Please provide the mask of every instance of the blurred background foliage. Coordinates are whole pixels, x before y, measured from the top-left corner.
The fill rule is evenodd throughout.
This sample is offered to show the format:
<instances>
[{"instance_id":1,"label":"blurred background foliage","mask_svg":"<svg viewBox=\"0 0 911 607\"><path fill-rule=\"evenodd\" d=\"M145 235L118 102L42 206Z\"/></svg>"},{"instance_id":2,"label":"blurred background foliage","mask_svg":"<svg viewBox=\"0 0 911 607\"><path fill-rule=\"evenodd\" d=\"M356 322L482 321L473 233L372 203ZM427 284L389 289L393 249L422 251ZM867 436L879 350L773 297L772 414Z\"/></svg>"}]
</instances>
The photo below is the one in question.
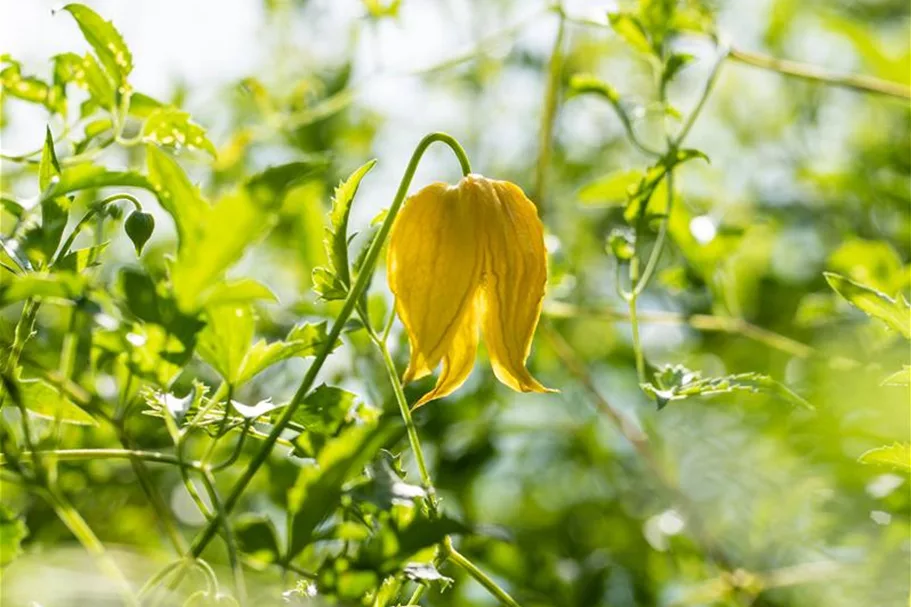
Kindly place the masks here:
<instances>
[{"instance_id":1,"label":"blurred background foliage","mask_svg":"<svg viewBox=\"0 0 911 607\"><path fill-rule=\"evenodd\" d=\"M550 253L549 288L530 365L559 395L521 395L506 390L481 363L461 391L414 413L443 509L452 520L409 528L421 492L412 454L396 430L379 438L354 434L398 415L379 355L355 320L321 371L305 417L254 478L232 515L251 604L387 604L377 591L385 576L430 558L443 533L524 606L774 605L880 606L909 604L911 511L907 450L890 466L861 454L910 439L908 341L901 335L911 283L911 113L907 97L871 92L861 83L783 76L775 57L838 74L863 74L900 92L911 76L910 11L907 0L649 0L615 3L439 0L160 2L98 2L87 3L121 32L135 67L128 79L94 78L76 22L44 2L2 2L2 166L4 265L25 250L36 269L52 258L63 231L108 194L130 191L154 219L155 229L139 257L123 231L130 204L107 205L75 241L85 253L55 267L47 283L0 270L5 391L20 391L42 449L125 448L173 454L185 415L201 424L182 445L187 459L228 460L213 484L224 494L244 472L275 415L247 423L244 406L289 401L339 303L317 299L310 276L327 262L323 240L333 187L372 157L379 163L363 180L351 214L352 260L392 195L416 142L429 131L448 131L464 145L476 173L517 182L540 207ZM93 605L111 587L59 518L71 503L137 588L200 531L206 521L177 466L110 458L48 461L53 478L24 482L8 465L26 449L15 407L6 402L0 534L2 604ZM279 567L288 519L313 456L328 470L327 444L364 455L340 455L352 471L324 494L307 549ZM666 180L637 227L629 193L655 161L644 149L664 150L666 132L677 133L697 111L684 147L705 154L675 167L670 214ZM616 281L627 288L628 254L651 251L665 216L668 242L636 309L650 390L640 389L629 310ZM216 209L184 236L155 185L166 184L171 155ZM422 605L494 605L497 601L461 570L447 564L409 576L431 584ZM46 124L65 175L72 158L148 178L150 188L121 177L62 191L61 177L48 178ZM245 382L230 356L244 355L256 337L301 348ZM458 180L458 166L447 150L432 148L412 185ZM224 542L217 538L204 552L226 594L236 595ZM32 339L13 357L28 296L41 302ZM368 297L373 319L388 315L390 298L380 269ZM886 312L865 309L855 282L893 298ZM73 193L59 228L51 229L45 202ZM408 342L396 324L389 345L403 369ZM93 68L115 75L124 56L99 54ZM41 230L19 222L30 202L41 205ZM666 83L660 77L672 52L689 56ZM202 480L190 480L203 511L213 508ZM195 573L180 588L182 599L206 585ZM406 389L411 402L432 384L426 380ZM134 91L128 117L118 107L130 85ZM608 11L636 18L610 27ZM263 170L289 165L294 179ZM38 377L50 393L23 382ZM642 145L630 141L625 115Z\"/></svg>"}]
</instances>

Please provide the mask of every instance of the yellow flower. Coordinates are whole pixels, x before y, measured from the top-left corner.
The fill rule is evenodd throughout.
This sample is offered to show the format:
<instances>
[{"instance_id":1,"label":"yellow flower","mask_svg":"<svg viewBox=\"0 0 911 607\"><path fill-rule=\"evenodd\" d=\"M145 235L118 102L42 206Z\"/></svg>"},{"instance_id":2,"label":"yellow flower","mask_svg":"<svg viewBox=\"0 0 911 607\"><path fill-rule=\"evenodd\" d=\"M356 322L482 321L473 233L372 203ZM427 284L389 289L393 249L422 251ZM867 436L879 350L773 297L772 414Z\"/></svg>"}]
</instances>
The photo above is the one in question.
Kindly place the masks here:
<instances>
[{"instance_id":1,"label":"yellow flower","mask_svg":"<svg viewBox=\"0 0 911 607\"><path fill-rule=\"evenodd\" d=\"M482 328L495 376L512 389L525 392L552 392L533 378L525 366L542 306L546 280L546 258L542 225L534 205L517 185L470 173L455 186L442 183L430 184L408 199L392 228L387 263L389 285L396 298L396 308L410 339L411 359L403 378L404 383L429 375L442 361L442 371L433 390L421 398L414 407L448 395L463 384L472 370Z\"/></svg>"}]
</instances>

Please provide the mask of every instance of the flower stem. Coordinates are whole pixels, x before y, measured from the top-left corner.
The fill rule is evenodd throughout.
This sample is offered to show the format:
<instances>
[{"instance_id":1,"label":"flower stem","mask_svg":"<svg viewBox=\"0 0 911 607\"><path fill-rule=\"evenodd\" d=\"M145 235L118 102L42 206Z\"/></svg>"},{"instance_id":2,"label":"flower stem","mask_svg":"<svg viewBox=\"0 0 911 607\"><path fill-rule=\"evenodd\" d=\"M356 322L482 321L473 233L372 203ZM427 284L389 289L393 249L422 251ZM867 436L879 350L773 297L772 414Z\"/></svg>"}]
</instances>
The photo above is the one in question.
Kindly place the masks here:
<instances>
[{"instance_id":1,"label":"flower stem","mask_svg":"<svg viewBox=\"0 0 911 607\"><path fill-rule=\"evenodd\" d=\"M254 476L267 459L282 433L291 421L313 384L317 375L337 342L345 325L368 287L379 257L396 217L404 202L418 165L426 149L435 142L444 143L452 149L459 161L464 176L472 171L465 151L454 138L444 133L431 133L421 140L414 151L405 171L386 218L368 251L362 267L329 332L327 339L303 378L297 391L250 462L225 499L224 504L225 513L231 512ZM216 534L220 521L212 519L194 541L188 554L197 558Z\"/></svg>"},{"instance_id":2,"label":"flower stem","mask_svg":"<svg viewBox=\"0 0 911 607\"><path fill-rule=\"evenodd\" d=\"M421 478L422 485L428 495L431 512L435 514L438 508L434 486L428 470L418 434L405 396L403 387L400 381L393 361L385 343L375 336L374 340L381 353L387 374L391 383L399 410L405 424L409 443L417 464Z\"/></svg>"}]
</instances>

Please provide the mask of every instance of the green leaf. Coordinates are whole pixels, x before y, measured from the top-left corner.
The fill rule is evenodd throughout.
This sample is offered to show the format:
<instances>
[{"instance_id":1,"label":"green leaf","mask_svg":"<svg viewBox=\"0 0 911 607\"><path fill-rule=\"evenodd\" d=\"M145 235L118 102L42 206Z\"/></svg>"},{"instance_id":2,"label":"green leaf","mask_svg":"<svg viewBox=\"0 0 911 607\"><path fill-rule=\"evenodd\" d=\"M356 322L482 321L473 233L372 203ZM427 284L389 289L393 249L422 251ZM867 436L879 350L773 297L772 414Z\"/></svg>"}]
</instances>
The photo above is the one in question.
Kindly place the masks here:
<instances>
[{"instance_id":1,"label":"green leaf","mask_svg":"<svg viewBox=\"0 0 911 607\"><path fill-rule=\"evenodd\" d=\"M244 188L223 196L216 205L208 209L204 216L204 220L194 225L192 238L182 240L177 259L171 267L170 275L175 299L182 310L189 312L199 309L204 300L203 296L207 290L219 284L228 268L239 260L249 245L265 236L277 220L276 209L261 207Z\"/></svg>"},{"instance_id":2,"label":"green leaf","mask_svg":"<svg viewBox=\"0 0 911 607\"><path fill-rule=\"evenodd\" d=\"M247 513L239 516L234 520L233 527L240 551L244 553L253 561L264 566L276 562L280 559L280 550L277 532L271 520L264 516L257 514Z\"/></svg>"},{"instance_id":3,"label":"green leaf","mask_svg":"<svg viewBox=\"0 0 911 607\"><path fill-rule=\"evenodd\" d=\"M9 95L32 103L45 104L47 101L49 93L49 86L38 78L21 75L21 67L17 62L4 68L0 73L0 84L4 93Z\"/></svg>"},{"instance_id":4,"label":"green leaf","mask_svg":"<svg viewBox=\"0 0 911 607\"><path fill-rule=\"evenodd\" d=\"M659 410L671 401L684 399L695 396L713 396L738 392L758 393L763 392L777 397L795 406L812 410L813 406L785 386L765 375L757 373L743 373L711 378L703 378L699 372L690 370L681 365L667 365L655 375L656 386L650 383L642 384L642 389L656 400Z\"/></svg>"},{"instance_id":5,"label":"green leaf","mask_svg":"<svg viewBox=\"0 0 911 607\"><path fill-rule=\"evenodd\" d=\"M251 177L246 184L246 189L254 199L265 206L276 204L289 190L303 181L310 179L317 175L324 170L328 163L324 157L315 157L306 161L299 161L271 167Z\"/></svg>"},{"instance_id":6,"label":"green leaf","mask_svg":"<svg viewBox=\"0 0 911 607\"><path fill-rule=\"evenodd\" d=\"M247 278L243 278L238 280L224 281L212 288L208 293L203 303L203 307L231 304L235 305L252 303L257 301L278 302L277 297L268 287L257 281Z\"/></svg>"},{"instance_id":7,"label":"green leaf","mask_svg":"<svg viewBox=\"0 0 911 607\"><path fill-rule=\"evenodd\" d=\"M80 425L96 425L93 417L68 398L62 395L51 385L40 379L17 380L16 385L21 401L28 410L38 416L52 420L58 419L65 423Z\"/></svg>"},{"instance_id":8,"label":"green leaf","mask_svg":"<svg viewBox=\"0 0 911 607\"><path fill-rule=\"evenodd\" d=\"M29 298L53 298L74 300L84 295L87 288L87 282L84 276L67 272L44 273L33 272L25 274L12 276L0 291L0 307Z\"/></svg>"},{"instance_id":9,"label":"green leaf","mask_svg":"<svg viewBox=\"0 0 911 607\"><path fill-rule=\"evenodd\" d=\"M191 239L190 235L209 213L210 207L201 195L197 187L192 184L179 164L165 153L154 146L150 145L145 148L147 153L148 181L157 195L162 206L173 218L177 230L179 250Z\"/></svg>"},{"instance_id":10,"label":"green leaf","mask_svg":"<svg viewBox=\"0 0 911 607\"><path fill-rule=\"evenodd\" d=\"M626 41L631 47L640 52L647 54L657 54L649 39L646 31L639 19L630 13L620 12L608 14L610 24L614 31Z\"/></svg>"},{"instance_id":11,"label":"green leaf","mask_svg":"<svg viewBox=\"0 0 911 607\"><path fill-rule=\"evenodd\" d=\"M315 529L337 506L342 494L342 487L346 480L361 472L366 464L386 445L399 439L403 434L402 428L382 419L375 427L365 425L349 427L337 437L330 440L320 452L315 465L302 468L295 484L289 494L289 510L292 515L290 520L288 558L294 558L310 543Z\"/></svg>"},{"instance_id":12,"label":"green leaf","mask_svg":"<svg viewBox=\"0 0 911 607\"><path fill-rule=\"evenodd\" d=\"M54 269L77 273L81 273L87 268L95 266L97 258L107 247L109 243L106 242L99 245L73 250L63 257L58 260L54 265Z\"/></svg>"},{"instance_id":13,"label":"green leaf","mask_svg":"<svg viewBox=\"0 0 911 607\"><path fill-rule=\"evenodd\" d=\"M895 300L876 290L834 273L826 272L824 276L829 284L839 295L871 317L878 319L907 339L911 339L911 307L907 303Z\"/></svg>"},{"instance_id":14,"label":"green leaf","mask_svg":"<svg viewBox=\"0 0 911 607\"><path fill-rule=\"evenodd\" d=\"M157 110L165 106L165 104L149 96L139 92L133 92L130 97L130 101L129 114L136 118L145 119L152 115Z\"/></svg>"},{"instance_id":15,"label":"green leaf","mask_svg":"<svg viewBox=\"0 0 911 607\"><path fill-rule=\"evenodd\" d=\"M15 516L11 510L5 505L0 505L0 568L7 566L22 554L21 542L28 536L28 530L24 520L20 517Z\"/></svg>"},{"instance_id":16,"label":"green leaf","mask_svg":"<svg viewBox=\"0 0 911 607\"><path fill-rule=\"evenodd\" d=\"M213 158L217 155L215 147L208 139L204 128L190 121L190 114L173 107L165 107L153 111L145 121L142 131L142 140L145 142L172 148L176 150L186 147L200 149L208 152Z\"/></svg>"},{"instance_id":17,"label":"green leaf","mask_svg":"<svg viewBox=\"0 0 911 607\"><path fill-rule=\"evenodd\" d=\"M867 451L860 456L858 461L865 464L889 466L904 472L911 473L911 444L907 443L895 443L890 446L884 446L872 449Z\"/></svg>"},{"instance_id":18,"label":"green leaf","mask_svg":"<svg viewBox=\"0 0 911 607\"><path fill-rule=\"evenodd\" d=\"M176 303L166 292L164 288L159 288L150 276L139 270L132 268L126 268L120 272L119 286L128 310L141 321L159 326L169 335L177 339L184 347L181 355L170 355L170 361L180 364L189 359L195 347L197 336L204 324L196 315L184 314L177 307Z\"/></svg>"},{"instance_id":19,"label":"green leaf","mask_svg":"<svg viewBox=\"0 0 911 607\"><path fill-rule=\"evenodd\" d=\"M643 174L641 170L631 169L615 171L586 184L580 189L578 195L581 202L593 206L611 206L625 204L630 194L630 190L641 181Z\"/></svg>"},{"instance_id":20,"label":"green leaf","mask_svg":"<svg viewBox=\"0 0 911 607\"><path fill-rule=\"evenodd\" d=\"M376 165L376 160L371 160L352 173L347 179L336 187L332 201L329 216L329 226L326 230L325 242L328 262L326 267L315 268L313 279L315 291L325 300L343 299L351 283L348 255L348 222L352 203L363 178Z\"/></svg>"},{"instance_id":21,"label":"green leaf","mask_svg":"<svg viewBox=\"0 0 911 607\"><path fill-rule=\"evenodd\" d=\"M662 88L666 87L668 83L672 81L680 71L686 67L695 57L689 54L672 53L665 64L661 78L661 84Z\"/></svg>"},{"instance_id":22,"label":"green leaf","mask_svg":"<svg viewBox=\"0 0 911 607\"><path fill-rule=\"evenodd\" d=\"M110 21L106 21L88 7L78 4L69 4L62 8L73 16L88 43L90 44L109 75L119 88L123 86L132 70L132 56L122 37Z\"/></svg>"},{"instance_id":23,"label":"green leaf","mask_svg":"<svg viewBox=\"0 0 911 607\"><path fill-rule=\"evenodd\" d=\"M116 103L114 85L93 55L87 54L82 57L74 53L69 52L54 56L54 67L55 79L62 83L72 82L89 93L91 99L99 106L112 111Z\"/></svg>"},{"instance_id":24,"label":"green leaf","mask_svg":"<svg viewBox=\"0 0 911 607\"><path fill-rule=\"evenodd\" d=\"M117 186L142 188L157 194L150 181L138 173L131 171L111 171L102 166L95 165L91 163L83 163L63 168L58 181L51 186L43 195L42 200L48 200L81 190Z\"/></svg>"},{"instance_id":25,"label":"green leaf","mask_svg":"<svg viewBox=\"0 0 911 607\"><path fill-rule=\"evenodd\" d=\"M903 369L894 373L883 380L882 385L893 386L911 386L911 366L904 365Z\"/></svg>"},{"instance_id":26,"label":"green leaf","mask_svg":"<svg viewBox=\"0 0 911 607\"><path fill-rule=\"evenodd\" d=\"M245 383L269 367L279 362L295 357L315 356L328 340L327 323L324 321L317 324L304 324L297 326L289 332L285 340L270 343L260 340L251 346L241 365L234 380L239 385Z\"/></svg>"},{"instance_id":27,"label":"green leaf","mask_svg":"<svg viewBox=\"0 0 911 607\"><path fill-rule=\"evenodd\" d=\"M354 394L336 387L321 384L307 396L292 416L292 421L306 428L307 432L320 435L329 436L337 433L348 416L357 398ZM281 411L277 410L272 413L273 419L277 419L281 415ZM304 451L308 451L307 445L302 443Z\"/></svg>"},{"instance_id":28,"label":"green leaf","mask_svg":"<svg viewBox=\"0 0 911 607\"><path fill-rule=\"evenodd\" d=\"M198 336L197 351L202 359L213 367L225 381L236 386L239 372L252 342L255 332L255 319L252 309L248 306L237 306L226 305L207 308L205 314L207 325Z\"/></svg>"},{"instance_id":29,"label":"green leaf","mask_svg":"<svg viewBox=\"0 0 911 607\"><path fill-rule=\"evenodd\" d=\"M42 196L40 205L42 218L40 232L41 249L46 260L52 258L59 245L69 217L69 201L64 197L51 197ZM49 127L47 127L45 141L39 166L39 186L42 192L50 191L52 185L59 179L61 171L54 147L54 141Z\"/></svg>"}]
</instances>

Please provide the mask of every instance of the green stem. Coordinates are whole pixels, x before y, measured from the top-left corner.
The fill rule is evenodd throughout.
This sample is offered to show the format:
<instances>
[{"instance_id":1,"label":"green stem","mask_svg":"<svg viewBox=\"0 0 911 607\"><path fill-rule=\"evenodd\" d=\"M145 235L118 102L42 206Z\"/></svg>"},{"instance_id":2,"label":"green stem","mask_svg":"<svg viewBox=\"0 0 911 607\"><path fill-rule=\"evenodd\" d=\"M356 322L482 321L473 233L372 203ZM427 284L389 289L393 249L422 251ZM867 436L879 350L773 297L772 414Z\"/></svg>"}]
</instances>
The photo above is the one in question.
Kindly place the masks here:
<instances>
[{"instance_id":1,"label":"green stem","mask_svg":"<svg viewBox=\"0 0 911 607\"><path fill-rule=\"evenodd\" d=\"M26 342L31 337L40 303L32 298L30 298L25 301L19 320L16 325L8 359L4 367L4 373L8 375L13 374L17 366Z\"/></svg>"},{"instance_id":2,"label":"green stem","mask_svg":"<svg viewBox=\"0 0 911 607\"><path fill-rule=\"evenodd\" d=\"M730 49L728 57L733 60L747 65L777 72L784 75L796 77L829 85L859 91L865 93L872 93L884 95L906 100L911 100L911 88L901 84L864 75L850 74L836 74L813 65L780 59L756 53L734 49Z\"/></svg>"},{"instance_id":3,"label":"green stem","mask_svg":"<svg viewBox=\"0 0 911 607\"><path fill-rule=\"evenodd\" d=\"M37 456L46 455L52 456L60 461L80 461L102 459L128 459L133 458L146 461L182 466L194 469L202 469L201 464L195 461L183 462L174 456L158 452L124 449L68 449L66 450L40 450L32 452L26 451L21 453L23 459L33 458ZM0 464L5 463L0 454Z\"/></svg>"},{"instance_id":4,"label":"green stem","mask_svg":"<svg viewBox=\"0 0 911 607\"><path fill-rule=\"evenodd\" d=\"M225 542L228 550L229 562L234 579L236 598L241 606L246 605L247 599L246 586L242 566L239 560L237 542L228 520L228 516L215 485L215 480L210 472L206 471L202 476L211 501L216 512L216 518L222 522Z\"/></svg>"},{"instance_id":5,"label":"green stem","mask_svg":"<svg viewBox=\"0 0 911 607\"><path fill-rule=\"evenodd\" d=\"M418 434L405 396L403 387L399 378L393 361L386 345L380 339L373 335L374 340L381 353L386 371L393 388L394 395L401 415L405 424L410 447L415 457L421 478L422 485L428 495L430 508L433 513L437 513L438 505L434 486L428 470Z\"/></svg>"},{"instance_id":6,"label":"green stem","mask_svg":"<svg viewBox=\"0 0 911 607\"><path fill-rule=\"evenodd\" d=\"M259 448L225 500L224 507L227 513L231 512L255 474L265 462L281 434L291 421L315 381L316 377L338 340L344 327L370 282L376 264L394 221L405 199L419 162L427 148L434 142L446 143L457 156L464 175L471 173L470 164L464 151L455 139L444 133L433 133L424 137L417 146L408 164L393 201L378 234L367 253L364 263L330 330L328 338L310 366L297 391ZM190 548L190 556L198 557L215 535L219 521L210 521L197 537Z\"/></svg>"},{"instance_id":7,"label":"green stem","mask_svg":"<svg viewBox=\"0 0 911 607\"><path fill-rule=\"evenodd\" d=\"M68 254L77 236L90 220L94 217L109 204L121 200L127 200L132 203L135 211L141 211L142 207L140 202L135 196L125 193L118 193L104 199L92 206L78 222L52 261L51 266Z\"/></svg>"},{"instance_id":8,"label":"green stem","mask_svg":"<svg viewBox=\"0 0 911 607\"><path fill-rule=\"evenodd\" d=\"M443 542L448 559L461 568L478 582L504 605L511 607L520 607L518 602L513 599L508 593L501 588L488 576L454 548L448 538Z\"/></svg>"}]
</instances>

